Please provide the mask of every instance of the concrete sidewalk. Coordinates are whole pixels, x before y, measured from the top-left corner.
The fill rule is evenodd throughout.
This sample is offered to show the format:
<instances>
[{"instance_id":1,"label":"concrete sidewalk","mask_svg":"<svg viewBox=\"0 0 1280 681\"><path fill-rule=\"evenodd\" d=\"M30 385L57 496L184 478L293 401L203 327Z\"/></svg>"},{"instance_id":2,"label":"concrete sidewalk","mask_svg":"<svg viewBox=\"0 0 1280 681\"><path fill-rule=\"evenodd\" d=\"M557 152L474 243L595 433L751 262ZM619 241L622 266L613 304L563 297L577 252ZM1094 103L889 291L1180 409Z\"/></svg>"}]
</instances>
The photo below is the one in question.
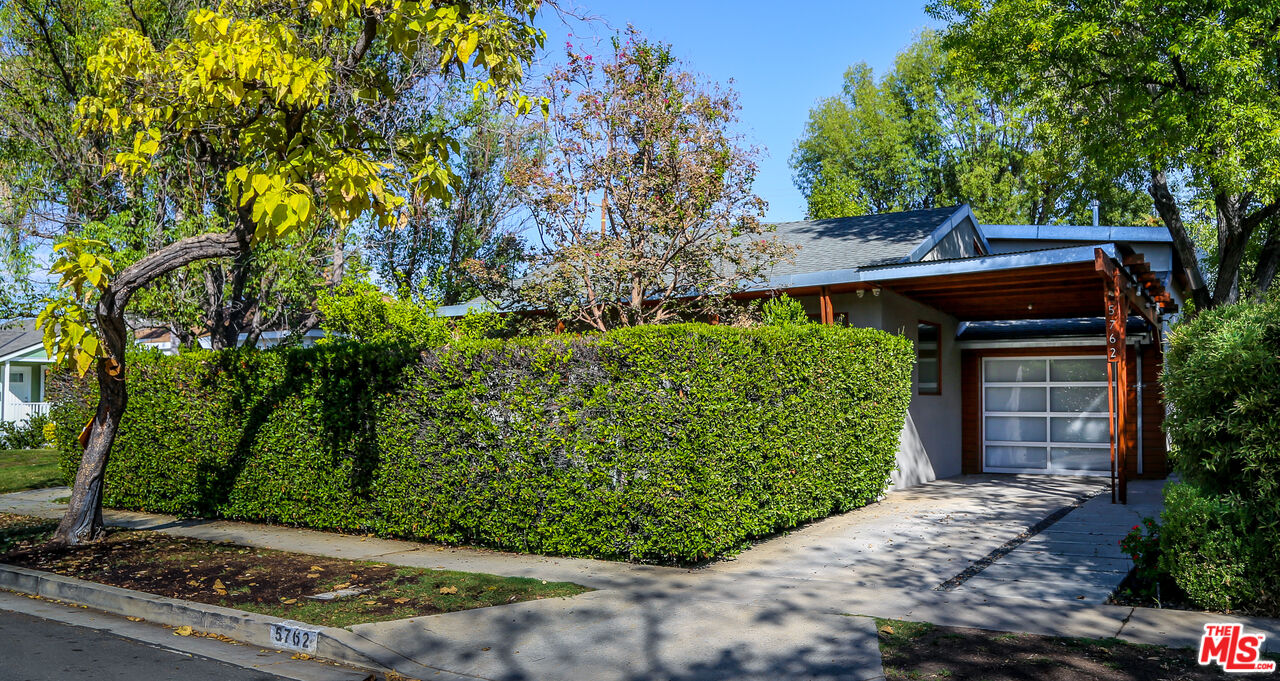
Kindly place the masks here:
<instances>
[{"instance_id":1,"label":"concrete sidewalk","mask_svg":"<svg viewBox=\"0 0 1280 681\"><path fill-rule=\"evenodd\" d=\"M935 588L1053 513L1101 490L1097 479L1024 476L971 476L889 494L883 501L762 542L738 556L693 570L446 547L225 521L180 521L160 515L107 511L107 521L114 525L297 552L410 566L572 581L599 589L585 595L350 627L350 631L381 652L378 662L414 678L559 679L874 679L882 677L874 617L1060 636L1111 637L1163 645L1193 645L1207 621L1238 621L1269 634L1267 646L1280 651L1280 621L1104 605L1096 599L1049 599L1027 586L1046 567L1063 570L1063 561L1112 576L1126 569L1111 556L1051 550L1059 542L1110 546L1115 532L1129 529L1146 506L1115 507L1102 495L1070 513L1039 535L1025 541L953 592ZM54 517L62 510L51 501L67 492L46 490L0 496L0 511ZM1136 500L1158 498L1159 485L1136 492ZM1087 541L1070 535L1089 527Z\"/></svg>"}]
</instances>

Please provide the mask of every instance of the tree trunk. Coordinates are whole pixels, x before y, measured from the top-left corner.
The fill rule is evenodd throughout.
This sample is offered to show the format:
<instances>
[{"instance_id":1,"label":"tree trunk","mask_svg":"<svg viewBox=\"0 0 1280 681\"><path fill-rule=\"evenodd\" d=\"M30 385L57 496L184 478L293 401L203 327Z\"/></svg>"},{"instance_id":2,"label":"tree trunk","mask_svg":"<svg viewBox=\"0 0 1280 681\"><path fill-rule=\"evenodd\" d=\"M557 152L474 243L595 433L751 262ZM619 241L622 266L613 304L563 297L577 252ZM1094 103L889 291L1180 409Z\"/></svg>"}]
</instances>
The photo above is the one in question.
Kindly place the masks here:
<instances>
[{"instance_id":1,"label":"tree trunk","mask_svg":"<svg viewBox=\"0 0 1280 681\"><path fill-rule=\"evenodd\" d=\"M1217 209L1217 223L1219 254L1218 272L1212 302L1214 306L1234 303L1238 300L1240 287L1239 281L1241 268L1252 230L1246 227L1244 213L1246 201L1237 195L1226 195L1220 194L1215 197L1215 205Z\"/></svg>"},{"instance_id":2,"label":"tree trunk","mask_svg":"<svg viewBox=\"0 0 1280 681\"><path fill-rule=\"evenodd\" d=\"M1168 187L1166 175L1163 171L1152 170L1149 192L1153 199L1157 211L1173 238L1175 249L1184 267L1202 277L1195 245L1187 231L1181 217L1181 213L1176 201ZM1206 309L1212 305L1208 291L1202 286L1191 291L1192 299L1198 309Z\"/></svg>"},{"instance_id":3,"label":"tree trunk","mask_svg":"<svg viewBox=\"0 0 1280 681\"><path fill-rule=\"evenodd\" d=\"M192 263L210 258L233 257L249 249L252 224L247 220L248 212L242 209L237 228L229 233L199 235L181 240L149 255L123 270L101 295L96 310L96 317L105 356L98 360L96 372L100 393L99 402L73 486L68 508L50 542L71 545L97 540L103 536L102 506L104 477L111 449L127 405L125 358L129 338L124 314L130 297L142 286L168 273Z\"/></svg>"},{"instance_id":4,"label":"tree trunk","mask_svg":"<svg viewBox=\"0 0 1280 681\"><path fill-rule=\"evenodd\" d=\"M1265 299L1267 293L1280 267L1280 227L1273 225L1268 230L1268 236L1260 253L1255 275L1256 289L1256 297L1259 302Z\"/></svg>"}]
</instances>

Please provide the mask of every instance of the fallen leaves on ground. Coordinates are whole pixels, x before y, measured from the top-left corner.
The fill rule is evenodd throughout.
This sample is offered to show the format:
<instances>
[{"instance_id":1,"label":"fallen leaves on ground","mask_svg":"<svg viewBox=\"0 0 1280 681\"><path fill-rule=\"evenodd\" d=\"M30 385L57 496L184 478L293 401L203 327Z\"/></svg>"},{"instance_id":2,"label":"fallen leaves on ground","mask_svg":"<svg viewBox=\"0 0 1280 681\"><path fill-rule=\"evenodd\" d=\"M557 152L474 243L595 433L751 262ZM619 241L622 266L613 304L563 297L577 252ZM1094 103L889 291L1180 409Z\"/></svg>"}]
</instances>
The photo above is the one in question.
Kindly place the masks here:
<instances>
[{"instance_id":1,"label":"fallen leaves on ground","mask_svg":"<svg viewBox=\"0 0 1280 681\"><path fill-rule=\"evenodd\" d=\"M193 635L193 627L185 625L174 630L173 634L186 637Z\"/></svg>"},{"instance_id":2,"label":"fallen leaves on ground","mask_svg":"<svg viewBox=\"0 0 1280 681\"><path fill-rule=\"evenodd\" d=\"M455 586L449 586L447 587L442 587L439 589L439 593L444 594L457 594L459 589Z\"/></svg>"}]
</instances>

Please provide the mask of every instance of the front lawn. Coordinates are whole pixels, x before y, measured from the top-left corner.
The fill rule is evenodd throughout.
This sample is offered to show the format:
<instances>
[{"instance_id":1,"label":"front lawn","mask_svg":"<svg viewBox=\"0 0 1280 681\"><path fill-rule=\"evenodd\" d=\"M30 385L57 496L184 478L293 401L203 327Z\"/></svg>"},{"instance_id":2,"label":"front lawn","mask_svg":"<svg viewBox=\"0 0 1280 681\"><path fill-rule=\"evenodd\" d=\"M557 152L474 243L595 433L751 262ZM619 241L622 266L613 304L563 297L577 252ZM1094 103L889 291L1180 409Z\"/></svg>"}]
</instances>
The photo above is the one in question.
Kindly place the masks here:
<instances>
[{"instance_id":1,"label":"front lawn","mask_svg":"<svg viewBox=\"0 0 1280 681\"><path fill-rule=\"evenodd\" d=\"M343 627L355 624L400 619L545 598L575 595L590 590L572 583L461 572L400 567L387 564L342 560L171 536L155 532L111 529L105 541L69 549L42 546L57 522L0 513L0 562L46 571L133 590L260 613L325 626ZM324 602L306 597L346 589L363 590L359 594Z\"/></svg>"},{"instance_id":2,"label":"front lawn","mask_svg":"<svg viewBox=\"0 0 1280 681\"><path fill-rule=\"evenodd\" d=\"M0 450L0 493L5 493L33 489L57 486L64 484L58 469L57 461L58 451L48 449L33 449L31 450Z\"/></svg>"},{"instance_id":3,"label":"front lawn","mask_svg":"<svg viewBox=\"0 0 1280 681\"><path fill-rule=\"evenodd\" d=\"M1017 633L1008 633L889 620L877 620L885 676L888 681L912 681L930 679L1005 681L1199 681L1227 677L1219 666L1199 666L1194 650L1135 644L1116 639L1063 638Z\"/></svg>"}]
</instances>

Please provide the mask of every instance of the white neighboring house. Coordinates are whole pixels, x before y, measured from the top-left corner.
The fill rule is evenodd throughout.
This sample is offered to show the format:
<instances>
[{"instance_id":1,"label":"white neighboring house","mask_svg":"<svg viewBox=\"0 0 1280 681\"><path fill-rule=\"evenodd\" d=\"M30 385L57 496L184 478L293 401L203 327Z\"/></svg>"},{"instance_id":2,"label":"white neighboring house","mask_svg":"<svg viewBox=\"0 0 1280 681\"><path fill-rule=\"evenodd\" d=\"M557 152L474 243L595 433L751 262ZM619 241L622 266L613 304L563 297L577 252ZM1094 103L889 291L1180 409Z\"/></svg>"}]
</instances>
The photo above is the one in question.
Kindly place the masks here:
<instances>
[{"instance_id":1,"label":"white neighboring house","mask_svg":"<svg viewBox=\"0 0 1280 681\"><path fill-rule=\"evenodd\" d=\"M15 422L24 422L34 415L47 413L49 406L45 399L45 389L48 371L54 362L48 357L43 345L43 333L35 328L35 320L21 320L0 328L0 421Z\"/></svg>"}]
</instances>

